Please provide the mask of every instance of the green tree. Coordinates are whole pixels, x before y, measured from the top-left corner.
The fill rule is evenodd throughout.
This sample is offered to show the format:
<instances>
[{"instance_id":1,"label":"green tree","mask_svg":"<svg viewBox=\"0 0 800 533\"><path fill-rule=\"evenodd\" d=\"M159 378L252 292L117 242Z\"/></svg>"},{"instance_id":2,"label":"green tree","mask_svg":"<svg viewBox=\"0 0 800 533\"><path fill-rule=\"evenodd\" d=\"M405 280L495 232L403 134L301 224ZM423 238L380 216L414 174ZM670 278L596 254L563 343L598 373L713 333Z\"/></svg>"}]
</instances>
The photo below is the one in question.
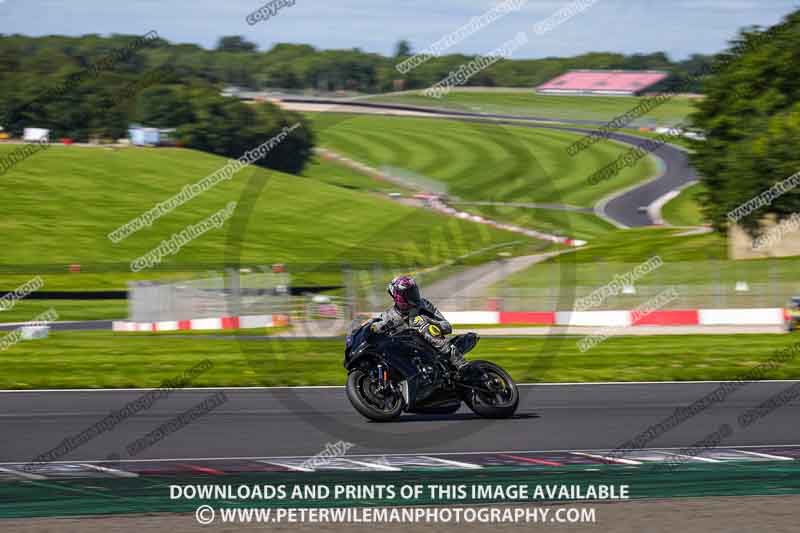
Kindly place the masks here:
<instances>
[{"instance_id":1,"label":"green tree","mask_svg":"<svg viewBox=\"0 0 800 533\"><path fill-rule=\"evenodd\" d=\"M195 119L188 91L184 88L177 86L162 86L158 85L144 90L137 98L135 120L146 126L164 128L169 128L193 122Z\"/></svg>"},{"instance_id":2,"label":"green tree","mask_svg":"<svg viewBox=\"0 0 800 533\"><path fill-rule=\"evenodd\" d=\"M412 54L412 49L410 44L408 40L403 39L398 42L395 48L394 58L397 58L411 56Z\"/></svg>"},{"instance_id":3,"label":"green tree","mask_svg":"<svg viewBox=\"0 0 800 533\"><path fill-rule=\"evenodd\" d=\"M257 49L257 45L244 39L242 36L224 36L219 39L216 48L217 51L226 52L255 52Z\"/></svg>"},{"instance_id":4,"label":"green tree","mask_svg":"<svg viewBox=\"0 0 800 533\"><path fill-rule=\"evenodd\" d=\"M788 15L780 24L765 30L751 28L744 31L731 43L731 47L717 57L703 83L707 97L700 102L690 120L706 132L707 141L697 144L691 160L700 173L707 190L705 211L715 228L725 233L729 224L727 213L800 170L800 10ZM780 220L800 210L800 186L779 197L742 218L739 223L754 236L761 232L763 219L771 214Z\"/></svg>"},{"instance_id":5,"label":"green tree","mask_svg":"<svg viewBox=\"0 0 800 533\"><path fill-rule=\"evenodd\" d=\"M231 158L238 158L279 134L285 128L291 128L294 124L301 123L279 144L270 150L264 158L257 161L256 165L292 173L300 173L312 155L313 139L308 123L298 114L284 111L272 104L266 103L255 106L245 104L237 100L220 96L215 92L203 89L192 90L189 96L192 106L193 121L178 127L178 135L187 147L205 151Z\"/></svg>"}]
</instances>

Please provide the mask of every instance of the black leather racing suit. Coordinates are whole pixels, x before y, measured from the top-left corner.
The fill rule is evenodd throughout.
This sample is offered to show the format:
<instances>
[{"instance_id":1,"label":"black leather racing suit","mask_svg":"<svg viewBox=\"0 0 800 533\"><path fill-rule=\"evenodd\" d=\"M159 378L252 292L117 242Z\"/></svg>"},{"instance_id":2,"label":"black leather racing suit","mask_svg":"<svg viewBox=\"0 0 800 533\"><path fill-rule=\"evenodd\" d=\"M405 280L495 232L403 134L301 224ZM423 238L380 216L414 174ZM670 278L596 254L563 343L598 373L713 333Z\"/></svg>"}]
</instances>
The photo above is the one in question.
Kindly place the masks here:
<instances>
[{"instance_id":1,"label":"black leather racing suit","mask_svg":"<svg viewBox=\"0 0 800 533\"><path fill-rule=\"evenodd\" d=\"M412 308L407 311L402 311L393 306L381 313L379 320L373 326L375 331L390 334L396 334L408 330L414 330L420 333L427 342L439 353L449 358L451 363L458 367L465 363L463 354L449 342L445 335L452 333L452 327L439 310L429 301L422 298L419 306Z\"/></svg>"}]
</instances>

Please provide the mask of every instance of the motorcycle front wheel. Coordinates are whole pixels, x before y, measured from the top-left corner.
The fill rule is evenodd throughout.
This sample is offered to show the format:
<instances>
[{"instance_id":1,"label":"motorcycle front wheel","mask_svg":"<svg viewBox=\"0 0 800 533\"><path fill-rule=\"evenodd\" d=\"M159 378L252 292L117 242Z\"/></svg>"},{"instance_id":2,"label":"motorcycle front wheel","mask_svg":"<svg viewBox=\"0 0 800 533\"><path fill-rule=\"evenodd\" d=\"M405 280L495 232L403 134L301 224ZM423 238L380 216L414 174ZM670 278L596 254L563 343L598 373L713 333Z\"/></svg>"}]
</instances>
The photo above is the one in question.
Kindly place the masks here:
<instances>
[{"instance_id":1,"label":"motorcycle front wheel","mask_svg":"<svg viewBox=\"0 0 800 533\"><path fill-rule=\"evenodd\" d=\"M487 361L472 361L469 369L474 377L476 388L469 391L464 395L464 401L471 410L480 416L487 418L507 418L515 415L519 402L519 392L517 386L509 374L499 366Z\"/></svg>"},{"instance_id":2,"label":"motorcycle front wheel","mask_svg":"<svg viewBox=\"0 0 800 533\"><path fill-rule=\"evenodd\" d=\"M394 387L381 391L377 389L377 382L371 378L369 374L360 369L354 369L348 376L346 388L348 398L350 402L357 411L368 419L379 422L391 421L399 417L402 411L403 405L402 394Z\"/></svg>"}]
</instances>

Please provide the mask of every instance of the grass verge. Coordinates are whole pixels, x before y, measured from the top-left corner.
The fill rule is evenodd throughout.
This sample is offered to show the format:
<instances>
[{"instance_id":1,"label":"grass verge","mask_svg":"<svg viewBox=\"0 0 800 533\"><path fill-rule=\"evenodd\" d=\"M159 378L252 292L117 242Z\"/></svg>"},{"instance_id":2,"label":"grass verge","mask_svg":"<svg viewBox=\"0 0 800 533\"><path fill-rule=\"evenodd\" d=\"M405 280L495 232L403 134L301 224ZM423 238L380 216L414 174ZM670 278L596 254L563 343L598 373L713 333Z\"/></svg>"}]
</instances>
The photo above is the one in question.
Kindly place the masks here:
<instances>
[{"instance_id":1,"label":"grass verge","mask_svg":"<svg viewBox=\"0 0 800 533\"><path fill-rule=\"evenodd\" d=\"M151 336L116 334L109 332L56 332L45 340L22 342L9 348L0 359L0 389L157 387L163 380L179 375L187 368L207 358L215 364L212 369L196 378L192 386L342 385L346 377L342 366L343 340L249 340L197 338L193 336ZM576 338L483 339L470 357L491 360L505 367L518 382L662 381L667 380L731 380L741 376L749 369L771 358L776 351L798 342L797 337L788 335L697 335L689 336L614 337L584 353L578 350ZM800 357L786 362L764 375L765 379L800 379ZM545 365L541 353L549 356Z\"/></svg>"},{"instance_id":2,"label":"grass verge","mask_svg":"<svg viewBox=\"0 0 800 533\"><path fill-rule=\"evenodd\" d=\"M662 209L662 216L668 223L677 226L697 226L708 222L702 214L699 197L705 190L704 186L700 183L696 183L682 190L678 196L666 203Z\"/></svg>"},{"instance_id":3,"label":"grass verge","mask_svg":"<svg viewBox=\"0 0 800 533\"><path fill-rule=\"evenodd\" d=\"M435 107L462 111L495 114L509 114L556 119L588 120L609 121L637 107L642 102L642 97L550 95L539 95L532 90L508 89L489 91L474 89L461 90L455 89L444 98L434 99L423 95L418 91L410 91L406 93L371 97L368 101L373 102L398 103L423 107ZM693 111L692 98L675 96L635 121L634 124L649 125L664 125L678 123Z\"/></svg>"},{"instance_id":4,"label":"grass verge","mask_svg":"<svg viewBox=\"0 0 800 533\"><path fill-rule=\"evenodd\" d=\"M59 321L124 319L128 313L128 300L23 300L16 303L14 307L6 311L0 312L0 323L32 321L37 315L45 312L51 308L57 312Z\"/></svg>"},{"instance_id":5,"label":"grass verge","mask_svg":"<svg viewBox=\"0 0 800 533\"><path fill-rule=\"evenodd\" d=\"M482 205L453 203L453 207L491 219L536 230L578 239L583 239L591 242L598 238L617 230L613 225L593 213L544 208L521 207L512 205Z\"/></svg>"}]
</instances>

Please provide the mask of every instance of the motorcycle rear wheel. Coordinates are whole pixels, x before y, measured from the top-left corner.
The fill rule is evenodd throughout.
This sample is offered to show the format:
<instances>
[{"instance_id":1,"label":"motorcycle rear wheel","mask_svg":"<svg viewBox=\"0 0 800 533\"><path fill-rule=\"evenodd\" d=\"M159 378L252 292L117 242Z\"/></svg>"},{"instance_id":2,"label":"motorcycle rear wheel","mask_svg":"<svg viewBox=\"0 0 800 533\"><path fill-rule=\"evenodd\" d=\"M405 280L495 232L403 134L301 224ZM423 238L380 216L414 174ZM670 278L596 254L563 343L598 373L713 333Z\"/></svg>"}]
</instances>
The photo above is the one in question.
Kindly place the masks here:
<instances>
[{"instance_id":1,"label":"motorcycle rear wheel","mask_svg":"<svg viewBox=\"0 0 800 533\"><path fill-rule=\"evenodd\" d=\"M360 369L354 369L348 376L346 388L348 398L350 402L357 411L368 419L378 422L386 422L398 418L402 412L403 404L402 396L398 393L393 393L390 398L375 391L373 382L368 374Z\"/></svg>"}]
</instances>

